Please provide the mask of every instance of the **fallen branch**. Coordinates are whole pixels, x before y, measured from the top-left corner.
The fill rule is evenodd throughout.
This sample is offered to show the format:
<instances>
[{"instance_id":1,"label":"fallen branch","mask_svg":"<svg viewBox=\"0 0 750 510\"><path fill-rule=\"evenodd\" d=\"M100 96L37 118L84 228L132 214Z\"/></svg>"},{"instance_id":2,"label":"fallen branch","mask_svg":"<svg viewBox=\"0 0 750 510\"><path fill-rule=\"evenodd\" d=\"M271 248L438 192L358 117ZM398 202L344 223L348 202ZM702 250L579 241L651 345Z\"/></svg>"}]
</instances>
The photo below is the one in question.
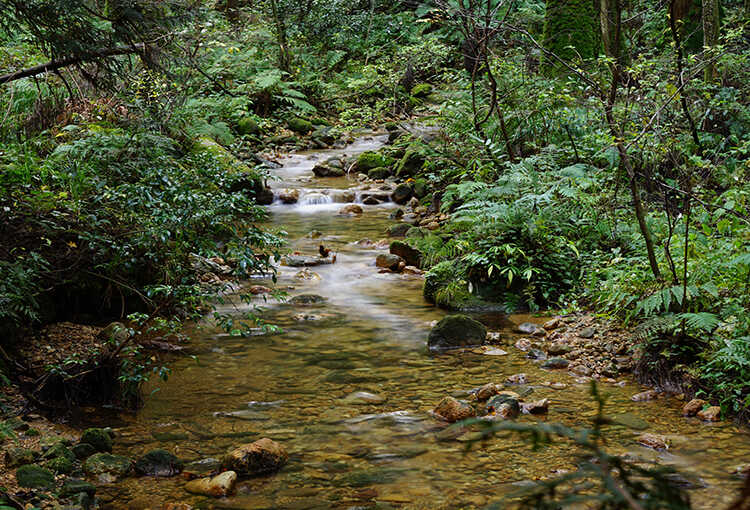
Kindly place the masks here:
<instances>
[{"instance_id":1,"label":"fallen branch","mask_svg":"<svg viewBox=\"0 0 750 510\"><path fill-rule=\"evenodd\" d=\"M0 85L12 82L20 79L56 71L60 69L68 67L72 65L88 61L120 55L131 54L141 52L145 49L145 45L141 43L132 45L98 49L89 53L64 58L17 71L0 76Z\"/></svg>"}]
</instances>

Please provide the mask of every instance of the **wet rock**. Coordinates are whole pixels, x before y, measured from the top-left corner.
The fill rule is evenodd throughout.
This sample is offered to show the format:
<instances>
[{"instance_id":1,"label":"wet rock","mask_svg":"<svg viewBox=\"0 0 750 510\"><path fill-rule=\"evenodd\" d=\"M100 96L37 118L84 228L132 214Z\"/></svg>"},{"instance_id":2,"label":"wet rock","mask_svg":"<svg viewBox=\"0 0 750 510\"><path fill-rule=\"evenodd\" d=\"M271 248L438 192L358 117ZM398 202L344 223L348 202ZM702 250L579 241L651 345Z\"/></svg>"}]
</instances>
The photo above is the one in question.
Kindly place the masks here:
<instances>
[{"instance_id":1,"label":"wet rock","mask_svg":"<svg viewBox=\"0 0 750 510\"><path fill-rule=\"evenodd\" d=\"M19 467L15 475L17 482L20 487L27 488L50 489L55 486L55 481L53 473L49 470L37 465L30 464Z\"/></svg>"},{"instance_id":2,"label":"wet rock","mask_svg":"<svg viewBox=\"0 0 750 510\"><path fill-rule=\"evenodd\" d=\"M4 457L5 467L10 469L33 463L37 457L37 453L33 450L21 447L11 447L4 451Z\"/></svg>"},{"instance_id":3,"label":"wet rock","mask_svg":"<svg viewBox=\"0 0 750 510\"><path fill-rule=\"evenodd\" d=\"M376 180L385 179L389 177L391 173L389 169L385 167L378 167L371 169L367 172L367 176L371 179Z\"/></svg>"},{"instance_id":4,"label":"wet rock","mask_svg":"<svg viewBox=\"0 0 750 510\"><path fill-rule=\"evenodd\" d=\"M358 156L355 166L357 170L366 172L370 170L387 166L389 162L382 154L372 151L365 151ZM388 158L392 164L393 159L389 158Z\"/></svg>"},{"instance_id":5,"label":"wet rock","mask_svg":"<svg viewBox=\"0 0 750 510\"><path fill-rule=\"evenodd\" d=\"M568 345L557 342L553 342L555 343L550 344L547 349L547 353L552 356L556 356L568 354L573 349Z\"/></svg>"},{"instance_id":6,"label":"wet rock","mask_svg":"<svg viewBox=\"0 0 750 510\"><path fill-rule=\"evenodd\" d=\"M391 254L399 256L405 261L406 265L417 267L420 267L422 259L422 253L417 249L405 242L401 241L393 241L390 245L389 250Z\"/></svg>"},{"instance_id":7,"label":"wet rock","mask_svg":"<svg viewBox=\"0 0 750 510\"><path fill-rule=\"evenodd\" d=\"M525 352L530 350L532 345L530 340L526 338L520 338L514 345L516 348L520 350Z\"/></svg>"},{"instance_id":8,"label":"wet rock","mask_svg":"<svg viewBox=\"0 0 750 510\"><path fill-rule=\"evenodd\" d=\"M435 408L433 412L448 422L453 423L476 416L476 412L472 406L465 402L460 401L452 397L445 397Z\"/></svg>"},{"instance_id":9,"label":"wet rock","mask_svg":"<svg viewBox=\"0 0 750 510\"><path fill-rule=\"evenodd\" d=\"M396 220L401 218L405 215L403 209L399 208L394 211L390 213L389 218L393 220Z\"/></svg>"},{"instance_id":10,"label":"wet rock","mask_svg":"<svg viewBox=\"0 0 750 510\"><path fill-rule=\"evenodd\" d=\"M655 434L650 433L646 433L641 435L636 439L638 443L644 446L655 449L660 450L665 450L669 448L669 442L665 437Z\"/></svg>"},{"instance_id":11,"label":"wet rock","mask_svg":"<svg viewBox=\"0 0 750 510\"><path fill-rule=\"evenodd\" d=\"M76 458L80 460L84 460L90 456L96 453L96 449L91 445L87 443L80 443L73 446L72 451Z\"/></svg>"},{"instance_id":12,"label":"wet rock","mask_svg":"<svg viewBox=\"0 0 750 510\"><path fill-rule=\"evenodd\" d=\"M294 276L297 280L312 281L320 281L321 277L319 274L312 271L308 268L306 268L301 271L297 272Z\"/></svg>"},{"instance_id":13,"label":"wet rock","mask_svg":"<svg viewBox=\"0 0 750 510\"><path fill-rule=\"evenodd\" d=\"M478 401L485 401L493 396L498 394L499 390L496 384L492 383L488 383L481 387L476 391L475 395Z\"/></svg>"},{"instance_id":14,"label":"wet rock","mask_svg":"<svg viewBox=\"0 0 750 510\"><path fill-rule=\"evenodd\" d=\"M491 356L503 356L508 354L507 352L502 349L498 348L485 348L487 349L481 351L481 354Z\"/></svg>"},{"instance_id":15,"label":"wet rock","mask_svg":"<svg viewBox=\"0 0 750 510\"><path fill-rule=\"evenodd\" d=\"M544 360L548 358L547 357L546 353L545 353L539 349L535 348L529 348L528 352L526 357L530 359L540 360Z\"/></svg>"},{"instance_id":16,"label":"wet rock","mask_svg":"<svg viewBox=\"0 0 750 510\"><path fill-rule=\"evenodd\" d=\"M542 368L551 369L564 369L568 367L570 363L569 361L563 358L551 358L544 362L541 366Z\"/></svg>"},{"instance_id":17,"label":"wet rock","mask_svg":"<svg viewBox=\"0 0 750 510\"><path fill-rule=\"evenodd\" d=\"M426 227L427 229L432 231L437 230L440 226L438 222L434 221L431 222L426 225Z\"/></svg>"},{"instance_id":18,"label":"wet rock","mask_svg":"<svg viewBox=\"0 0 750 510\"><path fill-rule=\"evenodd\" d=\"M254 295L265 294L272 292L272 289L268 287L261 285L253 285L248 289L249 293Z\"/></svg>"},{"instance_id":19,"label":"wet rock","mask_svg":"<svg viewBox=\"0 0 750 510\"><path fill-rule=\"evenodd\" d=\"M524 322L516 327L516 331L520 333L533 335L541 328L536 324L529 322Z\"/></svg>"},{"instance_id":20,"label":"wet rock","mask_svg":"<svg viewBox=\"0 0 750 510\"><path fill-rule=\"evenodd\" d=\"M424 271L414 266L412 266L408 265L404 267L402 272L406 274L419 275L424 275Z\"/></svg>"},{"instance_id":21,"label":"wet rock","mask_svg":"<svg viewBox=\"0 0 750 510\"><path fill-rule=\"evenodd\" d=\"M97 338L103 341L113 341L120 343L128 339L130 335L130 332L124 324L120 322L112 322L104 328L98 333Z\"/></svg>"},{"instance_id":22,"label":"wet rock","mask_svg":"<svg viewBox=\"0 0 750 510\"><path fill-rule=\"evenodd\" d=\"M174 476L182 472L184 466L183 462L170 452L162 449L156 449L149 452L137 460L135 464L135 469L136 473L142 476L165 477L169 477Z\"/></svg>"},{"instance_id":23,"label":"wet rock","mask_svg":"<svg viewBox=\"0 0 750 510\"><path fill-rule=\"evenodd\" d=\"M363 214L363 210L362 207L356 204L350 204L339 210L338 214L341 215L350 215L350 216Z\"/></svg>"},{"instance_id":24,"label":"wet rock","mask_svg":"<svg viewBox=\"0 0 750 510\"><path fill-rule=\"evenodd\" d=\"M399 223L388 228L388 235L391 237L404 237L408 231L412 228L412 225L408 223Z\"/></svg>"},{"instance_id":25,"label":"wet rock","mask_svg":"<svg viewBox=\"0 0 750 510\"><path fill-rule=\"evenodd\" d=\"M544 414L548 412L549 403L549 399L546 398L536 401L522 403L521 407L524 413L529 414Z\"/></svg>"},{"instance_id":26,"label":"wet rock","mask_svg":"<svg viewBox=\"0 0 750 510\"><path fill-rule=\"evenodd\" d=\"M510 376L506 378L506 382L510 384L526 384L528 381L527 374L525 373L519 373Z\"/></svg>"},{"instance_id":27,"label":"wet rock","mask_svg":"<svg viewBox=\"0 0 750 510\"><path fill-rule=\"evenodd\" d=\"M402 258L396 255L390 254L379 254L376 258L376 266L379 267L389 269L393 271L397 271L401 262L403 262Z\"/></svg>"},{"instance_id":28,"label":"wet rock","mask_svg":"<svg viewBox=\"0 0 750 510\"><path fill-rule=\"evenodd\" d=\"M278 197L281 201L286 204L293 204L299 201L300 191L297 189L283 189L279 191Z\"/></svg>"},{"instance_id":29,"label":"wet rock","mask_svg":"<svg viewBox=\"0 0 750 510\"><path fill-rule=\"evenodd\" d=\"M702 399L692 399L682 407L682 416L695 416L707 406L709 403Z\"/></svg>"},{"instance_id":30,"label":"wet rock","mask_svg":"<svg viewBox=\"0 0 750 510\"><path fill-rule=\"evenodd\" d=\"M128 475L132 468L132 464L131 460L125 457L117 455L113 455L108 453L98 453L88 458L84 463L83 467L85 472L91 476L96 476L104 474L108 474L117 477L123 477Z\"/></svg>"},{"instance_id":31,"label":"wet rock","mask_svg":"<svg viewBox=\"0 0 750 510\"><path fill-rule=\"evenodd\" d=\"M591 375L593 372L591 368L589 366L581 364L578 364L571 367L570 370L575 374L586 377Z\"/></svg>"},{"instance_id":32,"label":"wet rock","mask_svg":"<svg viewBox=\"0 0 750 510\"><path fill-rule=\"evenodd\" d=\"M661 394L655 390L646 390L648 391L641 392L634 395L631 398L632 401L637 402L650 401L659 398Z\"/></svg>"},{"instance_id":33,"label":"wet rock","mask_svg":"<svg viewBox=\"0 0 750 510\"><path fill-rule=\"evenodd\" d=\"M322 296L313 294L303 294L292 297L288 302L293 305L300 306L318 304L325 302L326 298Z\"/></svg>"},{"instance_id":34,"label":"wet rock","mask_svg":"<svg viewBox=\"0 0 750 510\"><path fill-rule=\"evenodd\" d=\"M378 199L373 196L369 196L363 200L362 203L366 205L377 205L381 202Z\"/></svg>"},{"instance_id":35,"label":"wet rock","mask_svg":"<svg viewBox=\"0 0 750 510\"><path fill-rule=\"evenodd\" d=\"M285 465L288 459L288 455L284 447L278 443L267 438L263 438L250 444L243 445L227 454L222 460L222 468L235 472L243 476L253 476L262 474L275 472Z\"/></svg>"},{"instance_id":36,"label":"wet rock","mask_svg":"<svg viewBox=\"0 0 750 510\"><path fill-rule=\"evenodd\" d=\"M233 471L226 471L213 477L198 478L187 483L183 488L190 493L218 498L227 496L234 493L238 474Z\"/></svg>"},{"instance_id":37,"label":"wet rock","mask_svg":"<svg viewBox=\"0 0 750 510\"><path fill-rule=\"evenodd\" d=\"M430 332L428 338L428 347L432 350L451 349L469 346L474 346L483 344L487 336L487 331L484 325L473 319L465 315L451 315L443 318Z\"/></svg>"},{"instance_id":38,"label":"wet rock","mask_svg":"<svg viewBox=\"0 0 750 510\"><path fill-rule=\"evenodd\" d=\"M96 487L92 484L82 480L74 479L70 479L65 481L60 492L60 497L67 497L74 496L81 493L84 493L91 497L93 497L96 491Z\"/></svg>"},{"instance_id":39,"label":"wet rock","mask_svg":"<svg viewBox=\"0 0 750 510\"><path fill-rule=\"evenodd\" d=\"M589 339L593 338L595 335L595 329L592 327L586 327L579 332L578 335L580 338Z\"/></svg>"},{"instance_id":40,"label":"wet rock","mask_svg":"<svg viewBox=\"0 0 750 510\"><path fill-rule=\"evenodd\" d=\"M717 422L721 420L721 408L718 406L712 406L698 412L697 416L700 420L708 422Z\"/></svg>"},{"instance_id":41,"label":"wet rock","mask_svg":"<svg viewBox=\"0 0 750 510\"><path fill-rule=\"evenodd\" d=\"M84 431L78 443L85 443L91 445L98 452L112 452L113 440L109 430L100 428L89 428Z\"/></svg>"},{"instance_id":42,"label":"wet rock","mask_svg":"<svg viewBox=\"0 0 750 510\"><path fill-rule=\"evenodd\" d=\"M512 419L518 417L520 413L520 406L517 399L507 394L500 394L491 398L487 403L485 407L485 413L488 415L504 419Z\"/></svg>"},{"instance_id":43,"label":"wet rock","mask_svg":"<svg viewBox=\"0 0 750 510\"><path fill-rule=\"evenodd\" d=\"M544 323L542 327L547 331L551 331L556 329L560 326L561 322L560 318L555 318L551 319Z\"/></svg>"},{"instance_id":44,"label":"wet rock","mask_svg":"<svg viewBox=\"0 0 750 510\"><path fill-rule=\"evenodd\" d=\"M378 404L383 403L387 400L383 396L364 391L359 391L351 394L347 396L343 401L347 402L370 404Z\"/></svg>"},{"instance_id":45,"label":"wet rock","mask_svg":"<svg viewBox=\"0 0 750 510\"><path fill-rule=\"evenodd\" d=\"M413 191L410 185L405 183L403 183L398 185L391 195L391 200L397 204L401 205L406 204L411 197L412 197Z\"/></svg>"}]
</instances>

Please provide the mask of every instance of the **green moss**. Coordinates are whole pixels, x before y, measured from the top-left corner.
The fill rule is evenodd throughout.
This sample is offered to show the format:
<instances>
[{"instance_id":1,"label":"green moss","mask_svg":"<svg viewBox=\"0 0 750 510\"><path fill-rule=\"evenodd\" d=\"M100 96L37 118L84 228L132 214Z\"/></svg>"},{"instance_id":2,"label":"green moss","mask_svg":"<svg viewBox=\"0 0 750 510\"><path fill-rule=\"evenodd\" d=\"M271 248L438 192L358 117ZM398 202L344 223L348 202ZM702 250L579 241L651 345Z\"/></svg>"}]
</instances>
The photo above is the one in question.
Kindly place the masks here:
<instances>
[{"instance_id":1,"label":"green moss","mask_svg":"<svg viewBox=\"0 0 750 510\"><path fill-rule=\"evenodd\" d=\"M19 486L27 488L37 488L46 489L53 488L55 484L54 476L52 472L47 469L37 465L26 465L19 468L16 472L16 478Z\"/></svg>"},{"instance_id":2,"label":"green moss","mask_svg":"<svg viewBox=\"0 0 750 510\"><path fill-rule=\"evenodd\" d=\"M573 61L593 59L599 55L602 45L598 3L591 0L547 0L546 7L543 37L543 47L566 61ZM543 56L541 63L544 71L549 74L563 71L555 60Z\"/></svg>"},{"instance_id":3,"label":"green moss","mask_svg":"<svg viewBox=\"0 0 750 510\"><path fill-rule=\"evenodd\" d=\"M74 465L72 461L68 458L62 456L56 457L50 460L45 463L45 467L54 472L60 474L68 474L72 472Z\"/></svg>"},{"instance_id":4,"label":"green moss","mask_svg":"<svg viewBox=\"0 0 750 510\"><path fill-rule=\"evenodd\" d=\"M412 144L407 149L400 161L397 164L395 168L395 172L397 176L404 177L412 176L416 174L420 171L426 160L426 157L422 150L422 147L417 144Z\"/></svg>"},{"instance_id":5,"label":"green moss","mask_svg":"<svg viewBox=\"0 0 750 510\"><path fill-rule=\"evenodd\" d=\"M98 428L90 428L85 430L80 439L80 443L85 443L94 447L99 452L111 452L112 450L113 442L109 432L104 429Z\"/></svg>"},{"instance_id":6,"label":"green moss","mask_svg":"<svg viewBox=\"0 0 750 510\"><path fill-rule=\"evenodd\" d=\"M422 199L429 193L429 189L426 180L421 178L414 181L413 186L413 193L418 199Z\"/></svg>"},{"instance_id":7,"label":"green moss","mask_svg":"<svg viewBox=\"0 0 750 510\"><path fill-rule=\"evenodd\" d=\"M381 179L385 179L389 177L391 173L389 169L385 167L378 167L370 170L367 174L369 178L374 180Z\"/></svg>"},{"instance_id":8,"label":"green moss","mask_svg":"<svg viewBox=\"0 0 750 510\"><path fill-rule=\"evenodd\" d=\"M411 90L411 96L418 98L423 98L429 95L432 91L432 85L425 83L421 83L414 86Z\"/></svg>"},{"instance_id":9,"label":"green moss","mask_svg":"<svg viewBox=\"0 0 750 510\"><path fill-rule=\"evenodd\" d=\"M377 152L371 151L366 151L359 155L356 166L358 171L366 171L377 168L389 166L392 162L391 158L389 158Z\"/></svg>"},{"instance_id":10,"label":"green moss","mask_svg":"<svg viewBox=\"0 0 750 510\"><path fill-rule=\"evenodd\" d=\"M312 123L304 119L297 117L293 117L287 121L289 129L295 132L303 135L309 133L315 129Z\"/></svg>"},{"instance_id":11,"label":"green moss","mask_svg":"<svg viewBox=\"0 0 750 510\"><path fill-rule=\"evenodd\" d=\"M243 117L237 124L237 132L242 135L258 135L262 132L260 127L258 123L253 118L249 117Z\"/></svg>"}]
</instances>

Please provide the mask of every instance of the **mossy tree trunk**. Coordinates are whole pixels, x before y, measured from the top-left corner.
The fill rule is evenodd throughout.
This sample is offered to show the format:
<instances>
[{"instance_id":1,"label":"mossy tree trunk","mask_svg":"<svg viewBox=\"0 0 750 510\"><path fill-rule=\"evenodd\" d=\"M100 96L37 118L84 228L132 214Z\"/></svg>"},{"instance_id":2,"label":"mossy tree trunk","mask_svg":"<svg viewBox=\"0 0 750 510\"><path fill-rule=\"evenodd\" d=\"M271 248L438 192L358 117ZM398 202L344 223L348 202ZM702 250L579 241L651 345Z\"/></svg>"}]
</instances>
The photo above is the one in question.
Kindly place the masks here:
<instances>
[{"instance_id":1,"label":"mossy tree trunk","mask_svg":"<svg viewBox=\"0 0 750 510\"><path fill-rule=\"evenodd\" d=\"M276 35L279 48L279 68L287 73L291 73L291 54L288 46L285 21L283 15L279 8L277 0L271 0L270 2L273 19L274 24L276 28Z\"/></svg>"},{"instance_id":2,"label":"mossy tree trunk","mask_svg":"<svg viewBox=\"0 0 750 510\"><path fill-rule=\"evenodd\" d=\"M703 36L703 45L706 50L707 65L704 70L704 78L706 82L713 82L715 78L716 70L714 63L712 62L713 54L712 49L718 44L719 34L719 4L718 0L702 0Z\"/></svg>"},{"instance_id":3,"label":"mossy tree trunk","mask_svg":"<svg viewBox=\"0 0 750 510\"><path fill-rule=\"evenodd\" d=\"M604 0L547 0L546 5L543 39L543 47L548 51L569 62L578 62L593 59L599 55L602 42L601 36L600 5ZM545 72L555 71L556 64L550 59L542 57L542 67Z\"/></svg>"}]
</instances>

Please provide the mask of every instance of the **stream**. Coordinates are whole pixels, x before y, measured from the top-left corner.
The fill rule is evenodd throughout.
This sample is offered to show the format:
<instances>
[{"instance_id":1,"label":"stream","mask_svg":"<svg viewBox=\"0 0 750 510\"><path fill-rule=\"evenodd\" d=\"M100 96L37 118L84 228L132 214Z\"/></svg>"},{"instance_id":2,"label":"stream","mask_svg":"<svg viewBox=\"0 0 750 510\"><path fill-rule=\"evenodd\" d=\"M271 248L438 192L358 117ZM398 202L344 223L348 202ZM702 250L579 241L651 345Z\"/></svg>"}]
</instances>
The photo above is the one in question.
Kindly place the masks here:
<instances>
[{"instance_id":1,"label":"stream","mask_svg":"<svg viewBox=\"0 0 750 510\"><path fill-rule=\"evenodd\" d=\"M496 318L491 329L501 331L505 357L468 352L434 355L425 348L431 323L447 313L423 301L421 276L380 273L373 262L380 251L355 243L361 239L382 240L395 204L365 205L361 216L344 216L337 213L353 195L345 191L360 184L351 178L314 178L311 169L316 163L343 153L350 155L380 147L388 136L363 136L347 148L286 155L272 187L300 189L299 203L269 205L269 226L287 231L291 249L314 257L321 242L338 254L336 263L308 268L321 278L299 279L300 267L279 266L278 285L292 296L311 293L325 297L324 303L301 306L256 298L265 318L284 332L239 339L203 324L190 333L197 361L186 356L173 362L170 380L149 385L145 407L136 413L106 417L117 432L115 452L135 458L154 448L166 448L185 460L190 472L210 472L225 451L266 436L284 445L290 455L288 464L277 474L238 482L237 495L219 500L186 494L183 479L130 478L98 489L105 508L156 509L166 502L186 502L196 508L227 509L481 508L532 481L572 469L576 451L567 443L557 443L536 452L520 436L502 436L466 449L470 434L444 436L445 425L429 413L445 395L459 396L488 382L501 383L510 375L525 371L532 400L551 399L547 416L522 415L518 420L559 422L585 428L597 411L587 383L578 381L566 371L545 371L512 346L520 335L513 332L514 325L528 321L543 323L546 318L523 315ZM668 451L656 451L636 444L635 437L644 432L624 425L606 426L608 448L614 452L676 466L692 480L691 496L695 508L722 508L733 499L741 482L730 472L750 458L750 438L745 429L726 421L707 425L681 416L682 401L665 397L653 402L632 402L630 397L644 389L628 378L621 385L601 384L599 389L608 396L607 414L621 416L673 441ZM553 381L568 385L559 391L543 384ZM267 284L269 280L256 280L247 285ZM321 238L308 235L319 230Z\"/></svg>"}]
</instances>

